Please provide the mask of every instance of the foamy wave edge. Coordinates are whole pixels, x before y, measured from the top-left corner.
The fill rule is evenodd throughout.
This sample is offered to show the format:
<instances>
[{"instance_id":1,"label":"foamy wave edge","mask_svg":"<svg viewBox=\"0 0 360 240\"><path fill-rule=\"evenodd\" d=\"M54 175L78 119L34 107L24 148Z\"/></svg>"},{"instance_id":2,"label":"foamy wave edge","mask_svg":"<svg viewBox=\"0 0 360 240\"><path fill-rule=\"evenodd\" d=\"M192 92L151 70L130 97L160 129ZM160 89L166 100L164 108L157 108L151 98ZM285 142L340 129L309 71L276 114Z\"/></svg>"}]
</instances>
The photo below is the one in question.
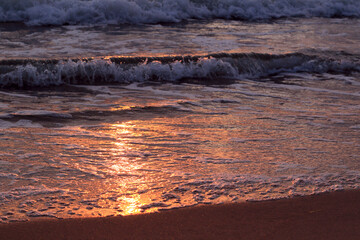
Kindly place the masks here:
<instances>
[{"instance_id":1,"label":"foamy wave edge","mask_svg":"<svg viewBox=\"0 0 360 240\"><path fill-rule=\"evenodd\" d=\"M200 57L166 57L144 58L116 58L93 60L89 59L79 60L6 60L0 61L0 87L4 88L11 87L21 87L54 86L66 84L82 84L86 85L107 84L123 84L135 82L146 82L150 81L165 82L175 82L184 79L200 79L204 81L211 79L219 80L224 79L252 79L262 81L264 78L282 73L295 73L299 72L316 73L327 73L350 74L353 72L360 72L360 65L353 62L330 59L323 59L319 57L306 55L298 53L278 55L264 54L257 54L222 54Z\"/></svg>"},{"instance_id":2,"label":"foamy wave edge","mask_svg":"<svg viewBox=\"0 0 360 240\"><path fill-rule=\"evenodd\" d=\"M133 24L146 23L177 22L190 19L236 19L252 21L273 19L291 17L351 17L360 18L360 1L354 0L240 0L35 0L31 1L25 0L2 0L0 3L0 22L24 22L29 25L100 24L114 24L129 23Z\"/></svg>"}]
</instances>

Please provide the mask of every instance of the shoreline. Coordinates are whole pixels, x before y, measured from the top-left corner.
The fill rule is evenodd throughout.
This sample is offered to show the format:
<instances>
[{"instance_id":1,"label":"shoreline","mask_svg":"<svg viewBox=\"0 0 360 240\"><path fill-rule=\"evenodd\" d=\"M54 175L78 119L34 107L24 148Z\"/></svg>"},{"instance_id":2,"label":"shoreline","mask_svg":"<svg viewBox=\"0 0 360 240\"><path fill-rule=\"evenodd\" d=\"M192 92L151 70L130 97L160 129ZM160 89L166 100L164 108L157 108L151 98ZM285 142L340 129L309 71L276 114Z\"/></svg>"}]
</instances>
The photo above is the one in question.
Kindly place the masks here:
<instances>
[{"instance_id":1,"label":"shoreline","mask_svg":"<svg viewBox=\"0 0 360 240\"><path fill-rule=\"evenodd\" d=\"M360 239L360 190L347 190L308 196L296 197L288 199L273 200L256 202L232 203L217 205L204 205L152 213L135 215L98 218L43 219L36 219L25 222L4 223L0 224L0 239L110 239L253 239L328 239Z\"/></svg>"}]
</instances>

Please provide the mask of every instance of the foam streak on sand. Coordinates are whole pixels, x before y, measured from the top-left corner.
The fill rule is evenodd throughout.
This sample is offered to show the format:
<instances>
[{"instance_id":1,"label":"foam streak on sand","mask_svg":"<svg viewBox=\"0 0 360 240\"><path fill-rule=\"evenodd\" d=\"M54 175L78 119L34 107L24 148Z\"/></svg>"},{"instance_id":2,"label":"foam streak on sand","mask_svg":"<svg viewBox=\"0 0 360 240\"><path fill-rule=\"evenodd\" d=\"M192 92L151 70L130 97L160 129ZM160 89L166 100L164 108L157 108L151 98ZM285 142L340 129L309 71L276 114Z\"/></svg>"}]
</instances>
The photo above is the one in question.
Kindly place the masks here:
<instances>
[{"instance_id":1,"label":"foam streak on sand","mask_svg":"<svg viewBox=\"0 0 360 240\"><path fill-rule=\"evenodd\" d=\"M346 191L291 199L263 202L205 206L175 210L152 214L138 215L123 217L95 218L90 219L42 220L20 223L0 224L0 234L5 239L35 239L39 240L44 239L155 239L249 239L255 240L265 239L282 239L335 240L339 239L356 240L360 238L360 191Z\"/></svg>"}]
</instances>

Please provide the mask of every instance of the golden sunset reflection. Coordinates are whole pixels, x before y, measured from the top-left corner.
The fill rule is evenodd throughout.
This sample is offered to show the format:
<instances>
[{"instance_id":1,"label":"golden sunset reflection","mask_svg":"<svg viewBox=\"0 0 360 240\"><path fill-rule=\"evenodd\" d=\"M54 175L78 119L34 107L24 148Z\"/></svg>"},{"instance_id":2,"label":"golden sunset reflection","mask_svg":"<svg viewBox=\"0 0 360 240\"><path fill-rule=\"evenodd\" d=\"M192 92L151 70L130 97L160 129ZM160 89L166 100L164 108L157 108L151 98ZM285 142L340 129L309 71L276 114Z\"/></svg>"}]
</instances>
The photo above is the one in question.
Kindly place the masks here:
<instances>
[{"instance_id":1,"label":"golden sunset reflection","mask_svg":"<svg viewBox=\"0 0 360 240\"><path fill-rule=\"evenodd\" d=\"M116 107L109 109L112 111L117 111L126 110L130 110L134 107L136 106L116 106Z\"/></svg>"},{"instance_id":2,"label":"golden sunset reflection","mask_svg":"<svg viewBox=\"0 0 360 240\"><path fill-rule=\"evenodd\" d=\"M110 131L106 133L116 140L111 143L115 147L111 148L109 154L113 155L113 159L109 167L110 170L115 172L115 174L126 173L132 173L142 166L136 162L136 154L134 155L135 150L131 144L128 144L129 138L139 135L133 131L134 125L132 122L125 122L123 123L119 123L113 124L109 126Z\"/></svg>"},{"instance_id":3,"label":"golden sunset reflection","mask_svg":"<svg viewBox=\"0 0 360 240\"><path fill-rule=\"evenodd\" d=\"M16 22L0 22L0 155L0 224L42 218L81 218L141 214L200 205L269 200L349 189L360 188L360 125L359 121L360 85L360 34L360 15L352 19L352 7L329 12L329 7L344 8L335 4L328 4L314 14L313 6L280 6L282 2L294 2L299 0L279 0L266 2L281 2L274 7L265 6L262 0L241 1L228 1L221 5L217 1L179 0L169 4L170 0L114 0L110 1L80 0L62 0L61 2L75 2L80 14L68 14L74 7L61 6L52 0L40 0L30 6L17 6L24 1L7 1L4 18L15 18ZM42 14L42 9L60 7L61 16ZM128 16L113 14L118 8L131 10ZM198 20L196 11L187 11L184 6L198 7L200 15ZM84 9L95 16L81 15ZM342 0L340 4L350 2L355 0ZM251 9L257 4L260 9Z\"/></svg>"},{"instance_id":4,"label":"golden sunset reflection","mask_svg":"<svg viewBox=\"0 0 360 240\"><path fill-rule=\"evenodd\" d=\"M49 213L58 208L60 217L85 217L140 214L199 204L241 201L248 198L255 199L270 197L286 196L293 183L292 179L286 180L285 184L278 184L278 178L288 174L306 174L322 164L318 155L328 156L332 155L343 156L343 150L334 147L335 142L324 141L322 135L329 139L336 139L326 129L309 127L308 124L327 124L332 115L323 113L324 117L319 117L315 108L310 105L306 108L295 104L288 106L279 104L269 109L268 105L274 105L280 100L267 98L257 101L241 96L245 89L241 89L239 94L231 88L225 99L223 91L214 91L213 87L168 85L166 86L145 86L142 91L131 89L129 96L134 98L133 103L129 99L121 100L110 106L118 105L123 106L112 116L104 115L104 122L91 122L86 125L49 129L36 128L28 130L35 140L23 146L21 150L29 154L14 160L18 163L28 164L30 175L35 170L29 164L35 162L37 156L31 149L39 149L43 152L38 154L43 159L52 159L48 162L40 161L44 175L55 172L55 178L67 184L68 188L36 203L38 209L45 209L42 203L50 204ZM181 98L181 87L186 87L191 95L201 100L187 101L188 96ZM261 89L261 94L268 96L277 94L274 89ZM19 146L4 145L10 152L18 151ZM197 95L203 87L211 98ZM304 187L300 186L302 192L311 192L314 186ZM341 148L351 152L351 146L344 143ZM163 94L166 88L177 95ZM151 100L147 94L159 94ZM132 109L123 114L120 109ZM293 123L294 118L300 119L298 124ZM16 134L21 136L23 130L18 130ZM16 201L13 207L23 203ZM268 179L257 176L272 176ZM303 136L312 136L312 140ZM53 177L48 184L53 184ZM57 199L50 199L56 194Z\"/></svg>"},{"instance_id":5,"label":"golden sunset reflection","mask_svg":"<svg viewBox=\"0 0 360 240\"><path fill-rule=\"evenodd\" d=\"M97 210L102 214L106 214L109 208L118 210L117 211L116 215L127 215L141 213L142 211L141 206L150 204L153 197L150 192L145 194L141 194L137 192L146 192L147 186L147 182L152 182L151 175L139 170L143 168L144 164L142 160L144 149L141 149L138 145L134 145L131 141L142 136L143 132L134 131L140 127L137 123L130 121L126 122L116 123L107 125L101 133L111 137L110 139L114 139L110 144L106 144L104 150L111 156L107 164L107 174L109 174L110 178L105 179L105 184L97 187L100 188L96 191L104 192L101 194L104 199L108 198L112 194L117 196L115 197L110 197L114 200L107 203L107 207L103 209L101 208ZM150 209L146 212L151 212L156 210Z\"/></svg>"},{"instance_id":6,"label":"golden sunset reflection","mask_svg":"<svg viewBox=\"0 0 360 240\"><path fill-rule=\"evenodd\" d=\"M141 212L141 209L139 207L143 205L140 200L140 195L136 194L137 195L125 196L124 196L117 200L119 200L121 204L121 211L122 209L121 215L129 215L139 213Z\"/></svg>"},{"instance_id":7,"label":"golden sunset reflection","mask_svg":"<svg viewBox=\"0 0 360 240\"><path fill-rule=\"evenodd\" d=\"M335 152L330 142L318 141L315 147L312 140L304 139L303 135L313 134L311 128L307 128L305 114L309 117L316 116L316 111L310 107L300 114L291 110L301 108L297 105L291 106L267 108L269 104L275 105L277 100L266 98L257 102L242 96L243 89L238 93L231 89L225 98L223 92L213 91L212 87L192 86L180 86L189 88L191 96L202 97L195 94L205 87L213 102L207 97L197 101L193 100L193 104L180 96L179 86L167 86L145 86L142 91L131 89L131 97L142 95L131 102L117 102L120 112L110 117L106 116L106 122L82 127L66 127L60 136L53 135L56 142L63 144L52 148L58 151L61 161L65 162L71 171L60 174L74 183L84 194L74 198L79 202L76 211L85 216L130 215L204 203L215 203L237 201L249 197L256 199L261 191L266 192L269 187L267 183L257 185L260 178L252 177L264 175L276 177L286 174L301 174L311 171L312 166L316 166L312 153L306 155L302 149L325 149L329 152ZM287 191L285 187L281 186L267 196L276 196ZM274 95L274 89L261 90L261 94ZM297 125L289 124L296 117L305 122ZM163 94L166 88L177 95L171 96ZM148 94L158 93L158 98L150 99ZM300 167L305 158L307 167ZM249 185L244 179L248 178L253 182ZM131 114L126 110L124 115L121 109L130 109ZM319 117L311 122L322 122ZM245 107L239 107L240 100ZM228 101L232 98L239 101ZM297 139L302 139L300 145Z\"/></svg>"}]
</instances>

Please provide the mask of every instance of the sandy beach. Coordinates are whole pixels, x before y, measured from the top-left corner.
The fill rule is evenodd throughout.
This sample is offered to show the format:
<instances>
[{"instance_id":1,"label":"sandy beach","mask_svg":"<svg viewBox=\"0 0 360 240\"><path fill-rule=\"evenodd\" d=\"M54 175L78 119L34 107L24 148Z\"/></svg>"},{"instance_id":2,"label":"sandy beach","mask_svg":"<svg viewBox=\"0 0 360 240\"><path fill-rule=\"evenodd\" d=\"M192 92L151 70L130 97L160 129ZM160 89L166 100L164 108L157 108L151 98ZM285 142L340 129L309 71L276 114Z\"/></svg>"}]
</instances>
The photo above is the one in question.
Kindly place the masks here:
<instances>
[{"instance_id":1,"label":"sandy beach","mask_svg":"<svg viewBox=\"0 0 360 240\"><path fill-rule=\"evenodd\" d=\"M261 239L348 239L360 239L360 191L342 191L331 193L271 201L202 206L186 208L150 214L131 215L124 217L118 217L75 219L37 219L27 222L19 222L0 225L0 239L7 239L134 239Z\"/></svg>"}]
</instances>

